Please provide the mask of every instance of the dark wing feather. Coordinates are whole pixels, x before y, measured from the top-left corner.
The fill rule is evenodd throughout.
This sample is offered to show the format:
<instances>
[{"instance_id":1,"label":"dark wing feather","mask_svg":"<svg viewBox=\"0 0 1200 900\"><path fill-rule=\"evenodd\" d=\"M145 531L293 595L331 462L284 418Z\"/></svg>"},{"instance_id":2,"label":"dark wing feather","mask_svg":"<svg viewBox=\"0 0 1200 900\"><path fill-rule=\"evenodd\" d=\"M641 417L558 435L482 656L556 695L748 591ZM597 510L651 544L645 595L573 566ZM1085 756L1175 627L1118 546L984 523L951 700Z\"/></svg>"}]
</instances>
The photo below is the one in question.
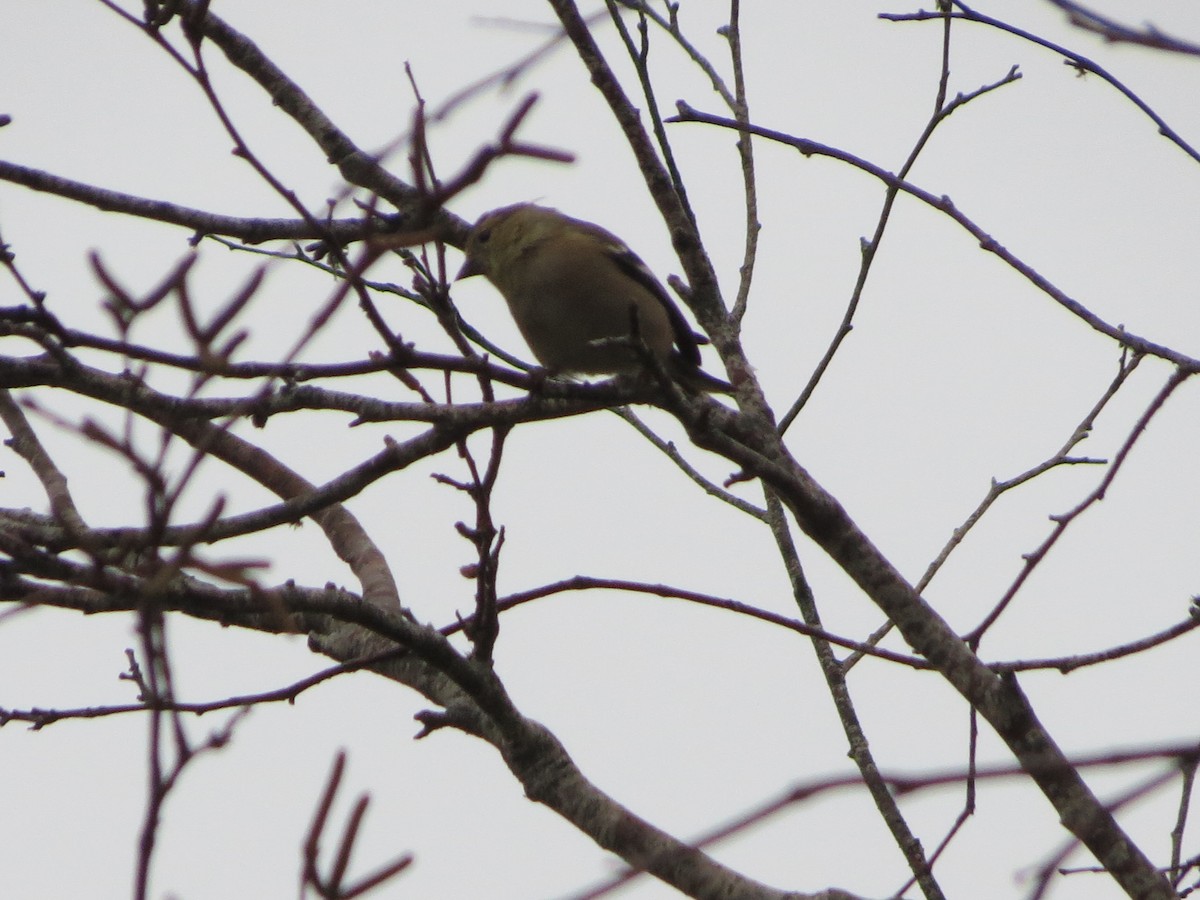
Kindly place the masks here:
<instances>
[{"instance_id":1,"label":"dark wing feather","mask_svg":"<svg viewBox=\"0 0 1200 900\"><path fill-rule=\"evenodd\" d=\"M701 365L701 357L695 334L680 310L653 274L640 258L624 244L610 235L605 235L608 239L607 252L610 257L624 273L647 289L659 302L666 312L671 325L679 355L683 362L697 368Z\"/></svg>"}]
</instances>

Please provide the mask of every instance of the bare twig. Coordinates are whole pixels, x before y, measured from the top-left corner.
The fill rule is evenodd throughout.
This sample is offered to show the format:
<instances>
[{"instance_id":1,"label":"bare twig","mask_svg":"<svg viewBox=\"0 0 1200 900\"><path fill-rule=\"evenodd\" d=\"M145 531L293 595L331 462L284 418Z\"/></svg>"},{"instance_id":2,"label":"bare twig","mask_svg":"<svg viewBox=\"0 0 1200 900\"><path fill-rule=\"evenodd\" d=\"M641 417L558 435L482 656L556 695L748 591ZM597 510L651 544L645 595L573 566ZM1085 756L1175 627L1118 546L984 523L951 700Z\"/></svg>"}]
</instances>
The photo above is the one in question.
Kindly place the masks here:
<instances>
[{"instance_id":1,"label":"bare twig","mask_svg":"<svg viewBox=\"0 0 1200 900\"><path fill-rule=\"evenodd\" d=\"M1098 13L1072 0L1047 0L1052 4L1067 13L1069 22L1076 27L1095 33L1112 43L1129 43L1177 53L1200 56L1200 44L1170 35L1149 24L1139 29Z\"/></svg>"},{"instance_id":2,"label":"bare twig","mask_svg":"<svg viewBox=\"0 0 1200 900\"><path fill-rule=\"evenodd\" d=\"M667 121L693 122L746 131L793 147L805 156L822 156L842 161L855 167L944 213L975 238L983 250L994 254L1058 304L1098 332L1138 353L1159 357L1188 372L1200 372L1200 360L1107 322L1093 313L1083 304L1066 294L1031 266L1017 257L958 209L948 196L938 197L853 154L813 141L754 125L744 126L734 120L697 111L680 102L678 115Z\"/></svg>"},{"instance_id":3,"label":"bare twig","mask_svg":"<svg viewBox=\"0 0 1200 900\"><path fill-rule=\"evenodd\" d=\"M899 182L888 185L873 235L861 244L861 261L855 284L842 319L830 344L794 403L780 420L780 432L785 432L810 399L841 345L852 329L852 324L869 275L883 238L897 197L901 189ZM944 33L941 76L938 86L934 112L900 169L897 177L901 180L905 179L933 135L936 128L958 109L975 99L1013 82L1021 77L1015 66L1003 77L968 94L958 94L949 104L945 100L949 78L950 36L949 20L947 19Z\"/></svg>"},{"instance_id":4,"label":"bare twig","mask_svg":"<svg viewBox=\"0 0 1200 900\"><path fill-rule=\"evenodd\" d=\"M989 26L1013 35L1063 56L1067 64L1082 72L1091 72L1110 84L1153 122L1159 133L1176 145L1195 161L1200 162L1200 152L1175 131L1144 101L1132 90L1096 62L1063 46L1025 30L988 16L976 12L965 4L955 0L954 5L962 12L952 13L953 17ZM918 12L910 14L880 14L880 18L896 22L942 19L943 13Z\"/></svg>"},{"instance_id":5,"label":"bare twig","mask_svg":"<svg viewBox=\"0 0 1200 900\"><path fill-rule=\"evenodd\" d=\"M915 587L922 593L951 555L999 499L1006 493L1014 490L1047 472L1065 465L1104 465L1104 460L1070 456L1071 452L1090 434L1099 415L1107 406L1140 363L1142 357L1136 354L1130 357L1123 355L1117 374L1094 405L1076 426L1062 446L1052 455L1022 473L1002 481L993 478L985 496L976 507L954 531L934 560L929 564ZM892 630L894 624L886 622L870 635L866 643L875 644ZM857 661L858 657L856 653L847 658L845 665L850 669Z\"/></svg>"},{"instance_id":6,"label":"bare twig","mask_svg":"<svg viewBox=\"0 0 1200 900\"><path fill-rule=\"evenodd\" d=\"M777 797L694 839L694 845L701 848L709 847L758 825L800 803L829 792L861 787L864 783L860 776L834 777L811 780L790 788ZM1094 769L1120 767L1150 761L1168 760L1180 765L1195 759L1200 755L1194 745L1179 745L1141 751L1115 752L1072 759L1073 765L1081 769ZM919 775L882 774L881 778L898 797L962 783L969 776L965 771L950 771ZM996 781L1025 775L1020 768L1011 766L990 766L974 772L974 777L982 781ZM575 896L572 900L596 897L618 885L626 883L640 873L628 871L599 887ZM1176 769L1173 765L1167 772L1146 782L1119 803L1140 797L1174 777Z\"/></svg>"},{"instance_id":7,"label":"bare twig","mask_svg":"<svg viewBox=\"0 0 1200 900\"><path fill-rule=\"evenodd\" d=\"M1025 555L1025 562L1020 573L983 620L963 637L965 641L976 646L982 637L1008 606L1032 572L1045 557L1073 522L1093 505L1102 499L1123 465L1136 442L1144 433L1150 421L1161 409L1169 397L1192 374L1182 369L1176 369L1136 422L1097 486L1077 505L1065 513L1051 516L1054 526L1050 534L1035 550Z\"/></svg>"},{"instance_id":8,"label":"bare twig","mask_svg":"<svg viewBox=\"0 0 1200 900\"><path fill-rule=\"evenodd\" d=\"M351 885L344 885L345 877L350 864L354 844L369 803L369 796L364 794L355 803L348 821L338 841L338 848L328 874L321 875L319 861L320 846L334 801L345 770L346 754L341 750L336 757L304 844L301 883L301 897L311 887L322 900L348 900L362 896L404 871L415 859L411 853L404 854Z\"/></svg>"},{"instance_id":9,"label":"bare twig","mask_svg":"<svg viewBox=\"0 0 1200 900\"><path fill-rule=\"evenodd\" d=\"M813 646L848 743L848 754L858 768L861 778L892 837L927 900L944 900L945 895L932 870L933 859L926 857L921 843L901 810L897 799L882 776L852 698L843 667L834 655L829 641L822 636L813 635ZM768 488L767 495L770 528L784 563L792 588L793 597L808 628L820 628L821 621L816 602L792 538L780 500Z\"/></svg>"},{"instance_id":10,"label":"bare twig","mask_svg":"<svg viewBox=\"0 0 1200 900\"><path fill-rule=\"evenodd\" d=\"M795 620L737 601L664 585L649 584L619 579L604 579L587 576L574 577L500 598L496 605L498 612L504 612L517 606L561 593L580 590L616 590L681 600L746 616L788 629L802 635L815 638L874 657L918 670L931 668L928 663L918 658L867 645L828 631L820 627ZM469 617L441 629L441 633L447 636L465 630L471 626L473 620Z\"/></svg>"}]
</instances>

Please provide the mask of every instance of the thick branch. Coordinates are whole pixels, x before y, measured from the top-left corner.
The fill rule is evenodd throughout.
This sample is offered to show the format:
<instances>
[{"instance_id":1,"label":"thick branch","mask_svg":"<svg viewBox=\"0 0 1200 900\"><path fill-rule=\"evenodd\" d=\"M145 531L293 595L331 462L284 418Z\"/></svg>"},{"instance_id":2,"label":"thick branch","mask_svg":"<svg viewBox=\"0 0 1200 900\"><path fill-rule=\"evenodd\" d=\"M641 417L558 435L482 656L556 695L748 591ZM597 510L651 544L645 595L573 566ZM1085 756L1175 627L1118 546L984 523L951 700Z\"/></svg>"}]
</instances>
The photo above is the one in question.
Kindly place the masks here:
<instances>
[{"instance_id":1,"label":"thick branch","mask_svg":"<svg viewBox=\"0 0 1200 900\"><path fill-rule=\"evenodd\" d=\"M694 442L740 464L747 472L766 480L802 528L860 587L896 625L909 644L932 663L949 683L991 724L1060 815L1063 824L1084 843L1131 897L1147 900L1164 900L1175 896L1164 878L1117 824L1109 810L1095 796L1037 718L1013 676L1000 676L989 670L868 539L833 496L826 492L790 454L774 432L749 433L734 414L710 401L698 401L691 407L676 410Z\"/></svg>"}]
</instances>

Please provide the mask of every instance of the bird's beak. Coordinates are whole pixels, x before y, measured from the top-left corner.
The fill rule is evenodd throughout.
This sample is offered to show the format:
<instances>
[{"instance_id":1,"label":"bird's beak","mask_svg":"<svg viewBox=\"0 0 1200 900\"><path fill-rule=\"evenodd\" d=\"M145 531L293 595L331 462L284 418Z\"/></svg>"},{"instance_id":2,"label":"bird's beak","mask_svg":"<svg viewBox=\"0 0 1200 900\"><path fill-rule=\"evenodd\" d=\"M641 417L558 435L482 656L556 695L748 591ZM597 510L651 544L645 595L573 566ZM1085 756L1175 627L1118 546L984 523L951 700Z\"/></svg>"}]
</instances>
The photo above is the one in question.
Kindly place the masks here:
<instances>
[{"instance_id":1,"label":"bird's beak","mask_svg":"<svg viewBox=\"0 0 1200 900\"><path fill-rule=\"evenodd\" d=\"M472 258L468 257L465 261L455 277L455 281L477 275L483 274L483 270Z\"/></svg>"}]
</instances>

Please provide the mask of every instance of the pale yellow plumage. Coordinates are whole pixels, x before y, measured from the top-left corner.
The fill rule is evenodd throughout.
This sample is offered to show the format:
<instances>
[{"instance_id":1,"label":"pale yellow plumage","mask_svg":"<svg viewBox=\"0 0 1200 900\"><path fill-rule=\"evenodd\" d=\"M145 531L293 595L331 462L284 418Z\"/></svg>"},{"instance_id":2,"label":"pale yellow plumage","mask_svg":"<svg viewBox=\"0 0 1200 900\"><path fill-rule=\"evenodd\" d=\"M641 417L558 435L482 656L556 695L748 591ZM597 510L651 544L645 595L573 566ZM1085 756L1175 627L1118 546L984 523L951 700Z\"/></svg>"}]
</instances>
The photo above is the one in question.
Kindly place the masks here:
<instances>
[{"instance_id":1,"label":"pale yellow plumage","mask_svg":"<svg viewBox=\"0 0 1200 900\"><path fill-rule=\"evenodd\" d=\"M700 371L697 339L680 311L638 257L616 237L600 227L535 204L519 204L488 212L473 226L465 248L466 259L458 278L484 274L505 298L515 322L539 362L549 370L562 373L603 374L636 371L642 367L633 339L639 340L673 373L691 386L709 390L729 390L728 386Z\"/></svg>"}]
</instances>

